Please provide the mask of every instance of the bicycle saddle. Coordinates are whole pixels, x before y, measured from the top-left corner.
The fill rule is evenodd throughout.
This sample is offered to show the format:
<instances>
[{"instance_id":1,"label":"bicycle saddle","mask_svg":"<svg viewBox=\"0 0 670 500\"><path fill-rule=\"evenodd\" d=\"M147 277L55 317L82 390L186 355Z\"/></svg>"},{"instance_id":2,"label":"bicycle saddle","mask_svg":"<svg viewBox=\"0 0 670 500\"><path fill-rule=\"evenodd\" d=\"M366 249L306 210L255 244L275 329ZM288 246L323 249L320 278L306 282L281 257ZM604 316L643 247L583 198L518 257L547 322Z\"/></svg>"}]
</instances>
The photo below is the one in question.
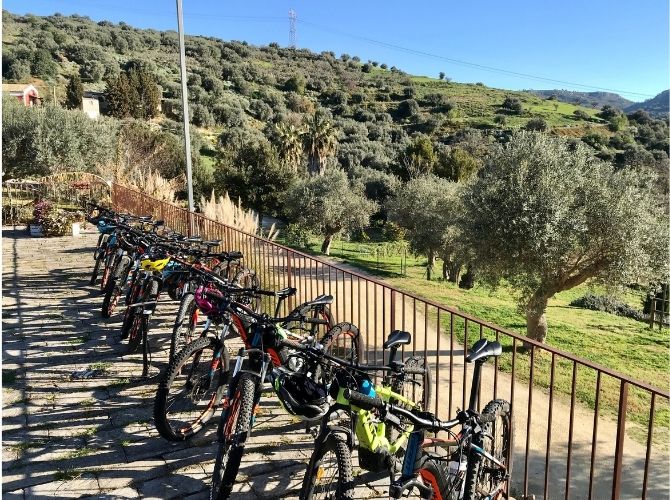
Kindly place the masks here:
<instances>
[{"instance_id":1,"label":"bicycle saddle","mask_svg":"<svg viewBox=\"0 0 670 500\"><path fill-rule=\"evenodd\" d=\"M333 300L334 300L332 295L319 295L314 299L310 301L305 304L306 306L310 306L327 305L332 304Z\"/></svg>"},{"instance_id":2,"label":"bicycle saddle","mask_svg":"<svg viewBox=\"0 0 670 500\"><path fill-rule=\"evenodd\" d=\"M485 339L480 339L472 346L465 360L469 363L475 362L481 359L485 360L491 356L500 356L502 353L502 347L500 343L496 341L490 342Z\"/></svg>"},{"instance_id":3,"label":"bicycle saddle","mask_svg":"<svg viewBox=\"0 0 670 500\"><path fill-rule=\"evenodd\" d=\"M409 332L398 330L393 330L389 335L386 341L384 342L383 347L385 349L393 348L400 345L405 345L410 343L411 339L411 335Z\"/></svg>"}]
</instances>

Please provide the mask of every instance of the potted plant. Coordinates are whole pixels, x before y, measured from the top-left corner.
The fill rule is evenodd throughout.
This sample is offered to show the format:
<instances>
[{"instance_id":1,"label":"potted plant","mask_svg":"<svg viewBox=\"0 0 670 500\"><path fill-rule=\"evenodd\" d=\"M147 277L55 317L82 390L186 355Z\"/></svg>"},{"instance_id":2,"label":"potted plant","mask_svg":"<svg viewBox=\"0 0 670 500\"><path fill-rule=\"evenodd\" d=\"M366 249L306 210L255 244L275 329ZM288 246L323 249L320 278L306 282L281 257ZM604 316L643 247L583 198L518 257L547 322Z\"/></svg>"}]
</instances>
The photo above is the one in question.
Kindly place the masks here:
<instances>
[{"instance_id":1,"label":"potted plant","mask_svg":"<svg viewBox=\"0 0 670 500\"><path fill-rule=\"evenodd\" d=\"M44 236L44 227L48 217L53 208L52 203L47 200L38 200L35 204L33 212L33 219L29 225L30 235L34 237L39 237Z\"/></svg>"}]
</instances>

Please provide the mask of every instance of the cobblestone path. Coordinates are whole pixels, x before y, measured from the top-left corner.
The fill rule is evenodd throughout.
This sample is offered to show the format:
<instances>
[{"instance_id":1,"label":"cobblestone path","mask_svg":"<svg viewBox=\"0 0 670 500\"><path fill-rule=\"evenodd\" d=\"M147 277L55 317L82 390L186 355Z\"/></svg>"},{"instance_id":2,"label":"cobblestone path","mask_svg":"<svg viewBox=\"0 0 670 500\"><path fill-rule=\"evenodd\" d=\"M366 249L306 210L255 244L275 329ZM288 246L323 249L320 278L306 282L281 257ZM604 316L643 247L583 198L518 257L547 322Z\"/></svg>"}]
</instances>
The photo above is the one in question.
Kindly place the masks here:
<instances>
[{"instance_id":1,"label":"cobblestone path","mask_svg":"<svg viewBox=\"0 0 670 500\"><path fill-rule=\"evenodd\" d=\"M168 336L176 309L176 303L160 304L151 329L152 379L141 380L141 354L126 355L124 345L118 343L119 315L105 321L100 315L101 296L99 290L88 285L92 262L92 250L98 235L85 234L80 238L28 238L25 231L4 228L3 237L3 410L2 415L3 499L72 498L91 496L98 498L207 498L215 451L215 419L204 434L187 443L169 443L158 436L152 421L152 409L157 377L167 358ZM254 432L243 459L234 498L296 498L313 442L303 425L281 410L276 397L263 396ZM388 479L358 475L360 498L386 498ZM92 379L72 379L72 373L88 369L98 370Z\"/></svg>"}]
</instances>

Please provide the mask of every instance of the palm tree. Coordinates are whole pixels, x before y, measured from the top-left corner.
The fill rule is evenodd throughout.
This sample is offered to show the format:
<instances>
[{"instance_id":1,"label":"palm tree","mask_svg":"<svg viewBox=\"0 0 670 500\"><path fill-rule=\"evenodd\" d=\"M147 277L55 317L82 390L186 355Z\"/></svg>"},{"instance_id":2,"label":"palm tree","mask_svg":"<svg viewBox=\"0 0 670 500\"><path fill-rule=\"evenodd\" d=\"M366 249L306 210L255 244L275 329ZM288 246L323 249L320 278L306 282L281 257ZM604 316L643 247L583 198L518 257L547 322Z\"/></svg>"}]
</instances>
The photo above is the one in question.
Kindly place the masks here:
<instances>
[{"instance_id":1,"label":"palm tree","mask_svg":"<svg viewBox=\"0 0 670 500\"><path fill-rule=\"evenodd\" d=\"M302 137L304 130L292 124L280 123L275 127L274 142L280 157L290 168L292 171L297 172L301 163L303 150L303 144Z\"/></svg>"},{"instance_id":2,"label":"palm tree","mask_svg":"<svg viewBox=\"0 0 670 500\"><path fill-rule=\"evenodd\" d=\"M328 157L333 155L337 146L337 131L327 112L319 110L306 120L306 129L303 135L304 139L304 143L308 158L308 170L311 175L323 175L325 168L325 161Z\"/></svg>"}]
</instances>

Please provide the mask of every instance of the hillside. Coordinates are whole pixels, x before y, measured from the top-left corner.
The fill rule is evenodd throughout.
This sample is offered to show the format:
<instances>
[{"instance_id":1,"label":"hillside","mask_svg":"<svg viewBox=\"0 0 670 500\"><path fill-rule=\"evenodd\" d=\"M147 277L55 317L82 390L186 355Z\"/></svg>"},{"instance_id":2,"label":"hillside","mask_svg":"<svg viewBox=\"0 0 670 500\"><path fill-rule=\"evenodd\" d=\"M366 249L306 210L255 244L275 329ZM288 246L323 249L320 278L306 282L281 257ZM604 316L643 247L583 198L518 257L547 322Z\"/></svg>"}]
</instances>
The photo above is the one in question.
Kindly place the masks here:
<instances>
[{"instance_id":1,"label":"hillside","mask_svg":"<svg viewBox=\"0 0 670 500\"><path fill-rule=\"evenodd\" d=\"M643 110L647 112L652 116L662 118L666 116L670 113L670 90L665 90L654 97L640 103L633 103L624 110L629 113L639 110Z\"/></svg>"},{"instance_id":2,"label":"hillside","mask_svg":"<svg viewBox=\"0 0 670 500\"><path fill-rule=\"evenodd\" d=\"M456 181L477 170L495 142L504 142L516 129L527 128L586 142L601 158L619 165L645 165L663 172L667 159L667 123L641 117L637 127L628 127L628 119L616 113L603 116L594 108L543 98L534 94L490 88L480 83L457 83L430 77L410 75L384 61L362 61L356 56L281 47L274 42L265 47L201 36L185 36L191 123L195 129L195 151L202 153L194 162L196 197L221 185L253 207L249 178L230 183L231 167L240 163L258 168L279 156L286 165L289 145L302 143L297 135L318 114L332 127L334 148L325 160L344 169L352 181L364 183L368 196L381 203L400 181L408 179L416 167ZM62 106L68 79L78 72L86 90L106 91L108 82L119 82L120 74L140 70L158 82L162 93L162 114L149 122L152 130L159 129L170 145L161 151L179 151L181 113L177 32L134 28L124 23L96 22L81 16L18 16L3 10L3 82L34 82L47 104L55 95ZM307 150L297 150L295 172L308 163ZM160 173L173 176L181 171L179 164L166 165ZM128 127L117 124L114 129L128 131ZM113 116L128 120L127 112Z\"/></svg>"},{"instance_id":3,"label":"hillside","mask_svg":"<svg viewBox=\"0 0 670 500\"><path fill-rule=\"evenodd\" d=\"M189 81L190 99L196 104L205 104L212 112L211 97L238 95L249 97L271 90L284 90L283 83L298 71L306 77L306 95L313 102L332 108L343 105L342 99L332 92L345 92L351 96L345 106L335 110L338 116L353 116L358 107L377 113L393 112L400 101L412 97L420 103L422 112L428 115L439 115L443 121L437 131L446 133L467 126L482 128L500 128L493 121L505 97L517 96L524 104L525 114L508 117L507 126L523 126L531 117L543 117L552 126L584 125L573 114L580 106L554 106L529 93L492 89L479 84L449 83L436 78L416 77L404 73L396 68L374 62L366 64L357 57L344 54L337 58L333 52L314 53L305 49L282 48L274 44L264 47L255 47L242 42L229 42L209 37L186 36L187 64L192 75ZM7 81L22 80L29 76L24 64L13 61L26 58L26 51L47 51L57 64L55 71L47 69L46 87L57 85L61 90L65 83L64 77L78 70L82 76L86 90L103 90L107 80L118 73L118 68L134 64L145 66L155 73L166 100L179 98L177 33L135 29L123 23L95 22L80 16L17 16L3 10L4 46L3 79ZM456 105L450 112L426 99L428 94L442 94ZM586 112L592 114L592 109L582 108Z\"/></svg>"},{"instance_id":4,"label":"hillside","mask_svg":"<svg viewBox=\"0 0 670 500\"><path fill-rule=\"evenodd\" d=\"M549 90L529 90L530 93L545 98L550 98L553 96L559 101L599 109L606 105L622 110L635 103L615 93L605 92L587 92L573 91L561 89L553 89Z\"/></svg>"}]
</instances>

